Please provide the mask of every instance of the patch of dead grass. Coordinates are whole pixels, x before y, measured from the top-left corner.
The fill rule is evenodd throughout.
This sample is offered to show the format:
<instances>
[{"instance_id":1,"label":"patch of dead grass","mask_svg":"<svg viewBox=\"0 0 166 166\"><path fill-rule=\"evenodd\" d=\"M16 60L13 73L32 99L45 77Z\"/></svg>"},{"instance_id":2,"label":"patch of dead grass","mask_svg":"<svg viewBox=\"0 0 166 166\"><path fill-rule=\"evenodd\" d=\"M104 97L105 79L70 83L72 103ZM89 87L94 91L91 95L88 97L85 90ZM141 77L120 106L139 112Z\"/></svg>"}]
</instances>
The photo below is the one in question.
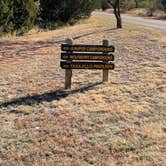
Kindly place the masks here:
<instances>
[{"instance_id":1,"label":"patch of dead grass","mask_svg":"<svg viewBox=\"0 0 166 166\"><path fill-rule=\"evenodd\" d=\"M113 21L103 18L93 17L77 24L71 27L66 27L53 31L27 35L22 37L2 38L0 45L0 56L1 60L0 71L0 104L16 99L20 99L15 104L6 106L0 107L0 165L106 165L165 165L165 130L165 111L166 107L165 102L166 95L165 78L165 42L166 41L162 39L166 31L155 30L132 25L125 25L123 30L113 30L114 26ZM100 84L95 83L101 81L101 71L77 70L73 71L73 83L71 91L67 92L63 90L64 78L64 71L60 69L59 65L60 57L60 46L58 41L62 42L65 38L70 36L75 37L75 43L80 43L99 44L103 38L107 38L116 48L116 69L109 74L110 80L108 83Z\"/></svg>"}]
</instances>

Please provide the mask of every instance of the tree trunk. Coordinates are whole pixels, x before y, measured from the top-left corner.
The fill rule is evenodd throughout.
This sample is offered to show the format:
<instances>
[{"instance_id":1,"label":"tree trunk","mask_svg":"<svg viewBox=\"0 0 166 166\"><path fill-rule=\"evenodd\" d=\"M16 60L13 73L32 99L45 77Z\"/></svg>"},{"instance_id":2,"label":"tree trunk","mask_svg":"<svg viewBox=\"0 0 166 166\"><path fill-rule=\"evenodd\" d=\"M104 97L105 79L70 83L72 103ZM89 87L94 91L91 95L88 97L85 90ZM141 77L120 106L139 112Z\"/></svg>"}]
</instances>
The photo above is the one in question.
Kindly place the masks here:
<instances>
[{"instance_id":1,"label":"tree trunk","mask_svg":"<svg viewBox=\"0 0 166 166\"><path fill-rule=\"evenodd\" d=\"M120 11L120 0L112 1L113 0L109 0L107 1L109 5L113 7L115 16L117 21L117 26L118 30L120 28L122 28L122 21Z\"/></svg>"},{"instance_id":2,"label":"tree trunk","mask_svg":"<svg viewBox=\"0 0 166 166\"><path fill-rule=\"evenodd\" d=\"M119 0L117 0L114 6L114 13L116 17L117 21L117 26L118 30L120 28L122 28L122 21L120 13L120 5Z\"/></svg>"},{"instance_id":3,"label":"tree trunk","mask_svg":"<svg viewBox=\"0 0 166 166\"><path fill-rule=\"evenodd\" d=\"M135 4L136 6L134 7L138 8L138 0L135 0Z\"/></svg>"}]
</instances>

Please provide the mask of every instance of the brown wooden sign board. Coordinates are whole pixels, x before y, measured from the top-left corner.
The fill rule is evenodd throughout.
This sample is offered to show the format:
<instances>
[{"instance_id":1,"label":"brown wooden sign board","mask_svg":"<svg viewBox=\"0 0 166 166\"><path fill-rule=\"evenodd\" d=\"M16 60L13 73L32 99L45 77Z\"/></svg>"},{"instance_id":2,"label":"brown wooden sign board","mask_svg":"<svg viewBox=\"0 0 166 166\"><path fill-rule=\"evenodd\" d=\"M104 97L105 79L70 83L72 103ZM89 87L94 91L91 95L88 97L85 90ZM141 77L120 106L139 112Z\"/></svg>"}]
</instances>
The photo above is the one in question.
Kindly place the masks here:
<instances>
[{"instance_id":1,"label":"brown wooden sign board","mask_svg":"<svg viewBox=\"0 0 166 166\"><path fill-rule=\"evenodd\" d=\"M65 62L61 61L61 67L64 69L107 69L112 70L114 69L114 65L113 63L97 62Z\"/></svg>"},{"instance_id":2,"label":"brown wooden sign board","mask_svg":"<svg viewBox=\"0 0 166 166\"><path fill-rule=\"evenodd\" d=\"M110 52L114 52L115 51L115 47L114 46L110 46L96 45L76 45L62 44L61 46L61 50L64 51L70 51L85 52L108 52L106 53Z\"/></svg>"},{"instance_id":3,"label":"brown wooden sign board","mask_svg":"<svg viewBox=\"0 0 166 166\"><path fill-rule=\"evenodd\" d=\"M110 54L98 54L92 53L94 54L86 53L61 53L61 59L66 60L91 60L106 61L114 61L114 55Z\"/></svg>"}]
</instances>

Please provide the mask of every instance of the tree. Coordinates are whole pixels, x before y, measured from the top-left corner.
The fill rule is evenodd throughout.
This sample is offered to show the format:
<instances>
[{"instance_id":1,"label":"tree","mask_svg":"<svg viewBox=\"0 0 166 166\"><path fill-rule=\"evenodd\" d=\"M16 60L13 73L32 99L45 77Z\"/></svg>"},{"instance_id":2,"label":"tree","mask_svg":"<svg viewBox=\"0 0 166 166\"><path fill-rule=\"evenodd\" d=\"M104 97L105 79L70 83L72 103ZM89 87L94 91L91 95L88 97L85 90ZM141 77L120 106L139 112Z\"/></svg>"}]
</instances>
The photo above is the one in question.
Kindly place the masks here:
<instances>
[{"instance_id":1,"label":"tree","mask_svg":"<svg viewBox=\"0 0 166 166\"><path fill-rule=\"evenodd\" d=\"M10 0L1 0L0 3L0 33L7 33L12 31L13 29L13 21L12 23L13 17L13 10L10 8L12 8L12 4Z\"/></svg>"},{"instance_id":2,"label":"tree","mask_svg":"<svg viewBox=\"0 0 166 166\"><path fill-rule=\"evenodd\" d=\"M103 11L110 8L109 4L108 4L107 0L101 0L101 8Z\"/></svg>"},{"instance_id":3,"label":"tree","mask_svg":"<svg viewBox=\"0 0 166 166\"><path fill-rule=\"evenodd\" d=\"M41 14L42 15L40 15L43 20L53 22L60 22L67 23L74 22L79 19L83 17L89 16L93 10L98 6L96 5L100 2L97 0L40 0Z\"/></svg>"},{"instance_id":4,"label":"tree","mask_svg":"<svg viewBox=\"0 0 166 166\"><path fill-rule=\"evenodd\" d=\"M161 3L163 6L164 11L166 12L166 0L161 0Z\"/></svg>"},{"instance_id":5,"label":"tree","mask_svg":"<svg viewBox=\"0 0 166 166\"><path fill-rule=\"evenodd\" d=\"M34 24L36 18L37 12L37 8L35 4L34 0L13 0L13 7L12 5L13 12L13 16L14 30L18 30L20 34L21 33L26 32L32 28Z\"/></svg>"},{"instance_id":6,"label":"tree","mask_svg":"<svg viewBox=\"0 0 166 166\"><path fill-rule=\"evenodd\" d=\"M138 1L140 0L134 0L135 2L135 7L138 8Z\"/></svg>"},{"instance_id":7,"label":"tree","mask_svg":"<svg viewBox=\"0 0 166 166\"><path fill-rule=\"evenodd\" d=\"M0 33L11 33L16 32L17 34L21 34L28 31L29 30L33 27L36 17L37 11L36 6L34 0L0 0Z\"/></svg>"},{"instance_id":8,"label":"tree","mask_svg":"<svg viewBox=\"0 0 166 166\"><path fill-rule=\"evenodd\" d=\"M112 6L114 10L114 13L117 20L117 28L122 28L122 21L120 11L120 0L107 0L108 4L110 4L110 6Z\"/></svg>"}]
</instances>

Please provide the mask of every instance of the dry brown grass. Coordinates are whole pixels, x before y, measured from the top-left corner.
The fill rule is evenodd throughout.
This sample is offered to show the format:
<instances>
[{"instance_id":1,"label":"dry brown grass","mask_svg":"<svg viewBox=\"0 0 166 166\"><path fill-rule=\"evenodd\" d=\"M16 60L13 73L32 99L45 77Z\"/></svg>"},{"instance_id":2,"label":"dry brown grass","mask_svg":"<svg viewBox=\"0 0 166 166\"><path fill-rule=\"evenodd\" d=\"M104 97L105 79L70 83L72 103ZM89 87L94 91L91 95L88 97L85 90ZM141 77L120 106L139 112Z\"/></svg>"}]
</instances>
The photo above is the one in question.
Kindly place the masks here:
<instances>
[{"instance_id":1,"label":"dry brown grass","mask_svg":"<svg viewBox=\"0 0 166 166\"><path fill-rule=\"evenodd\" d=\"M101 165L105 166L124 165L153 165L166 166L166 112L166 95L165 58L166 48L165 31L156 30L148 28L139 27L134 25L125 25L123 30L113 30L114 25L112 21L102 18L92 17L91 19L85 20L74 26L70 27L65 27L56 31L44 32L37 34L30 34L23 37L6 37L1 39L0 46L0 111L0 165ZM108 83L100 84L101 78L101 71L93 71L75 70L73 74L73 86L70 92L63 90L64 78L64 71L60 69L59 65L60 57L60 44L65 38L70 36L75 37L75 43L81 43L98 44L103 38L107 38L116 48L116 70L110 72L110 80Z\"/></svg>"}]
</instances>

